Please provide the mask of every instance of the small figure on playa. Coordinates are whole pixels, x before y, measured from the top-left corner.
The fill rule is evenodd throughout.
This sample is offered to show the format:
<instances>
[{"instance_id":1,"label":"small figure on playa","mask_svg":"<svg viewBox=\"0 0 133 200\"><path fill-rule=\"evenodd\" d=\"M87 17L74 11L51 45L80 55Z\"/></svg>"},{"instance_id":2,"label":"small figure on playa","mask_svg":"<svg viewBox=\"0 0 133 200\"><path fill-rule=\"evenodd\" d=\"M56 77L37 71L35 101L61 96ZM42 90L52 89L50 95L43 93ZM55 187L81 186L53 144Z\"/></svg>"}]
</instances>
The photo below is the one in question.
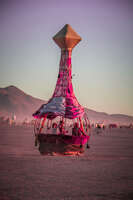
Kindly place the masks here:
<instances>
[{"instance_id":1,"label":"small figure on playa","mask_svg":"<svg viewBox=\"0 0 133 200\"><path fill-rule=\"evenodd\" d=\"M63 136L66 132L64 126L64 122L65 121L61 120L58 127L59 129L59 134L63 134Z\"/></svg>"},{"instance_id":2,"label":"small figure on playa","mask_svg":"<svg viewBox=\"0 0 133 200\"><path fill-rule=\"evenodd\" d=\"M81 136L82 134L81 128L80 128L78 123L76 122L74 125L73 129L72 130L72 135L75 136Z\"/></svg>"},{"instance_id":3,"label":"small figure on playa","mask_svg":"<svg viewBox=\"0 0 133 200\"><path fill-rule=\"evenodd\" d=\"M95 130L97 135L101 133L101 128L100 124L96 123Z\"/></svg>"},{"instance_id":4,"label":"small figure on playa","mask_svg":"<svg viewBox=\"0 0 133 200\"><path fill-rule=\"evenodd\" d=\"M57 123L54 122L52 125L52 134L57 134Z\"/></svg>"}]
</instances>

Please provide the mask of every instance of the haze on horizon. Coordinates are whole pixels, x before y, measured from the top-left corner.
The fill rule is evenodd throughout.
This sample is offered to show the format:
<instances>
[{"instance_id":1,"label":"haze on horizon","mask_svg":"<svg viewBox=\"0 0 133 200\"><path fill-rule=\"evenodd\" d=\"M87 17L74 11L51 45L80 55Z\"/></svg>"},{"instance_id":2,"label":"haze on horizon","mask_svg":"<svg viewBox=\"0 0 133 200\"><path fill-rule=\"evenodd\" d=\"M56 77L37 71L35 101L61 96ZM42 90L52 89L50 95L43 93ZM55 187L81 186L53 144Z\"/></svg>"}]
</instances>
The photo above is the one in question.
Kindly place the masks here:
<instances>
[{"instance_id":1,"label":"haze on horizon","mask_svg":"<svg viewBox=\"0 0 133 200\"><path fill-rule=\"evenodd\" d=\"M82 37L82 41L73 49L72 58L72 73L76 76L73 76L73 85L76 96L80 104L94 110L111 114L116 113L131 115L133 116L133 38L133 1L129 0L114 0L110 1L102 0L73 0L64 1L60 0L51 1L47 0L43 1L27 0L20 1L14 0L1 0L0 5L0 87L6 87L10 85L14 85L29 94L35 97L47 100L52 96L55 86L59 69L60 55L60 49L54 42L52 38L66 23L70 24L75 31Z\"/></svg>"}]
</instances>

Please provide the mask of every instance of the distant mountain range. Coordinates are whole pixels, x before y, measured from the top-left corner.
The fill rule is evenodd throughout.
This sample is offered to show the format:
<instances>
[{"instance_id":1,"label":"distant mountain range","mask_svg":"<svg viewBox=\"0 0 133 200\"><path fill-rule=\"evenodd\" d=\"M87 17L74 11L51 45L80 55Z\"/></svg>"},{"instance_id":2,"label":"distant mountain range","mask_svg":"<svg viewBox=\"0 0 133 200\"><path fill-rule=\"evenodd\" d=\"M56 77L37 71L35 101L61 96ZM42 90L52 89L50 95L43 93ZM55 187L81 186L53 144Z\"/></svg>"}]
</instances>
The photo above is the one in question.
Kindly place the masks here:
<instances>
[{"instance_id":1,"label":"distant mountain range","mask_svg":"<svg viewBox=\"0 0 133 200\"><path fill-rule=\"evenodd\" d=\"M10 87L0 88L0 116L11 117L14 113L16 116L18 121L21 121L27 118L31 120L32 119L32 115L42 104L46 103L46 101L36 98L33 97L27 94L21 90L14 86L8 86ZM88 117L91 121L92 122L98 122L111 123L128 124L133 123L133 116L129 116L120 114L114 114L110 115L106 113L101 112L97 112L87 108L85 108L85 112L87 113Z\"/></svg>"},{"instance_id":2,"label":"distant mountain range","mask_svg":"<svg viewBox=\"0 0 133 200\"><path fill-rule=\"evenodd\" d=\"M33 97L25 93L21 90L14 86L10 86L5 88L0 88L0 116L7 116L11 117L15 114L17 118L18 121L21 121L25 119L25 118L32 119L32 114L43 104L47 102Z\"/></svg>"}]
</instances>

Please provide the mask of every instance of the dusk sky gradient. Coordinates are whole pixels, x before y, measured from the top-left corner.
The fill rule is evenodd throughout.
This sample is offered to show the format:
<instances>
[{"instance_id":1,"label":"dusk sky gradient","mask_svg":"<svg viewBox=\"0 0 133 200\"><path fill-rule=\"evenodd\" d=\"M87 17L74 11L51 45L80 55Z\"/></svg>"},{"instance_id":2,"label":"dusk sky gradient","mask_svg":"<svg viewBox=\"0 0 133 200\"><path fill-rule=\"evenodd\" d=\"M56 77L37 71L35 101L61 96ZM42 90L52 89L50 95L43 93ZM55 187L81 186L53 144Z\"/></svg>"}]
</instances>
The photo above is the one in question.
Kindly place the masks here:
<instances>
[{"instance_id":1,"label":"dusk sky gradient","mask_svg":"<svg viewBox=\"0 0 133 200\"><path fill-rule=\"evenodd\" d=\"M4 87L13 85L21 89L25 92L35 97L47 100L52 96L55 86L59 69L60 55L60 49L51 38L66 24L70 24L75 31L82 37L82 41L73 49L72 56L72 66L73 82L74 92L80 104L94 110L111 114L117 113L131 115L133 116L133 0L45 0L1 0L0 3L0 87Z\"/></svg>"}]
</instances>

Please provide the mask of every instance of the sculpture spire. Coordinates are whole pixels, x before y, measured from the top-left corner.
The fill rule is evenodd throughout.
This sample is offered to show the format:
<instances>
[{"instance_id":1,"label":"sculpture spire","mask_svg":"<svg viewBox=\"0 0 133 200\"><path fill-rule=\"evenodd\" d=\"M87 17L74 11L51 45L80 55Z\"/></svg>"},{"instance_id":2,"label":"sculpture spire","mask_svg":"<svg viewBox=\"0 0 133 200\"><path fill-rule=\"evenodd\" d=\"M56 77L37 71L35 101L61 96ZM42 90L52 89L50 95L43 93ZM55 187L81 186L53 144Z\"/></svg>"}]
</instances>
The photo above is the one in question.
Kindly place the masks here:
<instances>
[{"instance_id":1,"label":"sculpture spire","mask_svg":"<svg viewBox=\"0 0 133 200\"><path fill-rule=\"evenodd\" d=\"M47 104L44 105L33 115L40 118L44 116L47 112L47 117L50 118L54 118L57 116L62 116L66 118L73 119L79 117L84 114L84 110L83 108L78 102L76 98L73 90L72 81L72 74L71 57L72 49L80 42L81 38L72 28L70 25L66 24L53 38L53 39L57 45L61 48L61 56L58 77L55 89L52 98L49 100Z\"/></svg>"}]
</instances>

